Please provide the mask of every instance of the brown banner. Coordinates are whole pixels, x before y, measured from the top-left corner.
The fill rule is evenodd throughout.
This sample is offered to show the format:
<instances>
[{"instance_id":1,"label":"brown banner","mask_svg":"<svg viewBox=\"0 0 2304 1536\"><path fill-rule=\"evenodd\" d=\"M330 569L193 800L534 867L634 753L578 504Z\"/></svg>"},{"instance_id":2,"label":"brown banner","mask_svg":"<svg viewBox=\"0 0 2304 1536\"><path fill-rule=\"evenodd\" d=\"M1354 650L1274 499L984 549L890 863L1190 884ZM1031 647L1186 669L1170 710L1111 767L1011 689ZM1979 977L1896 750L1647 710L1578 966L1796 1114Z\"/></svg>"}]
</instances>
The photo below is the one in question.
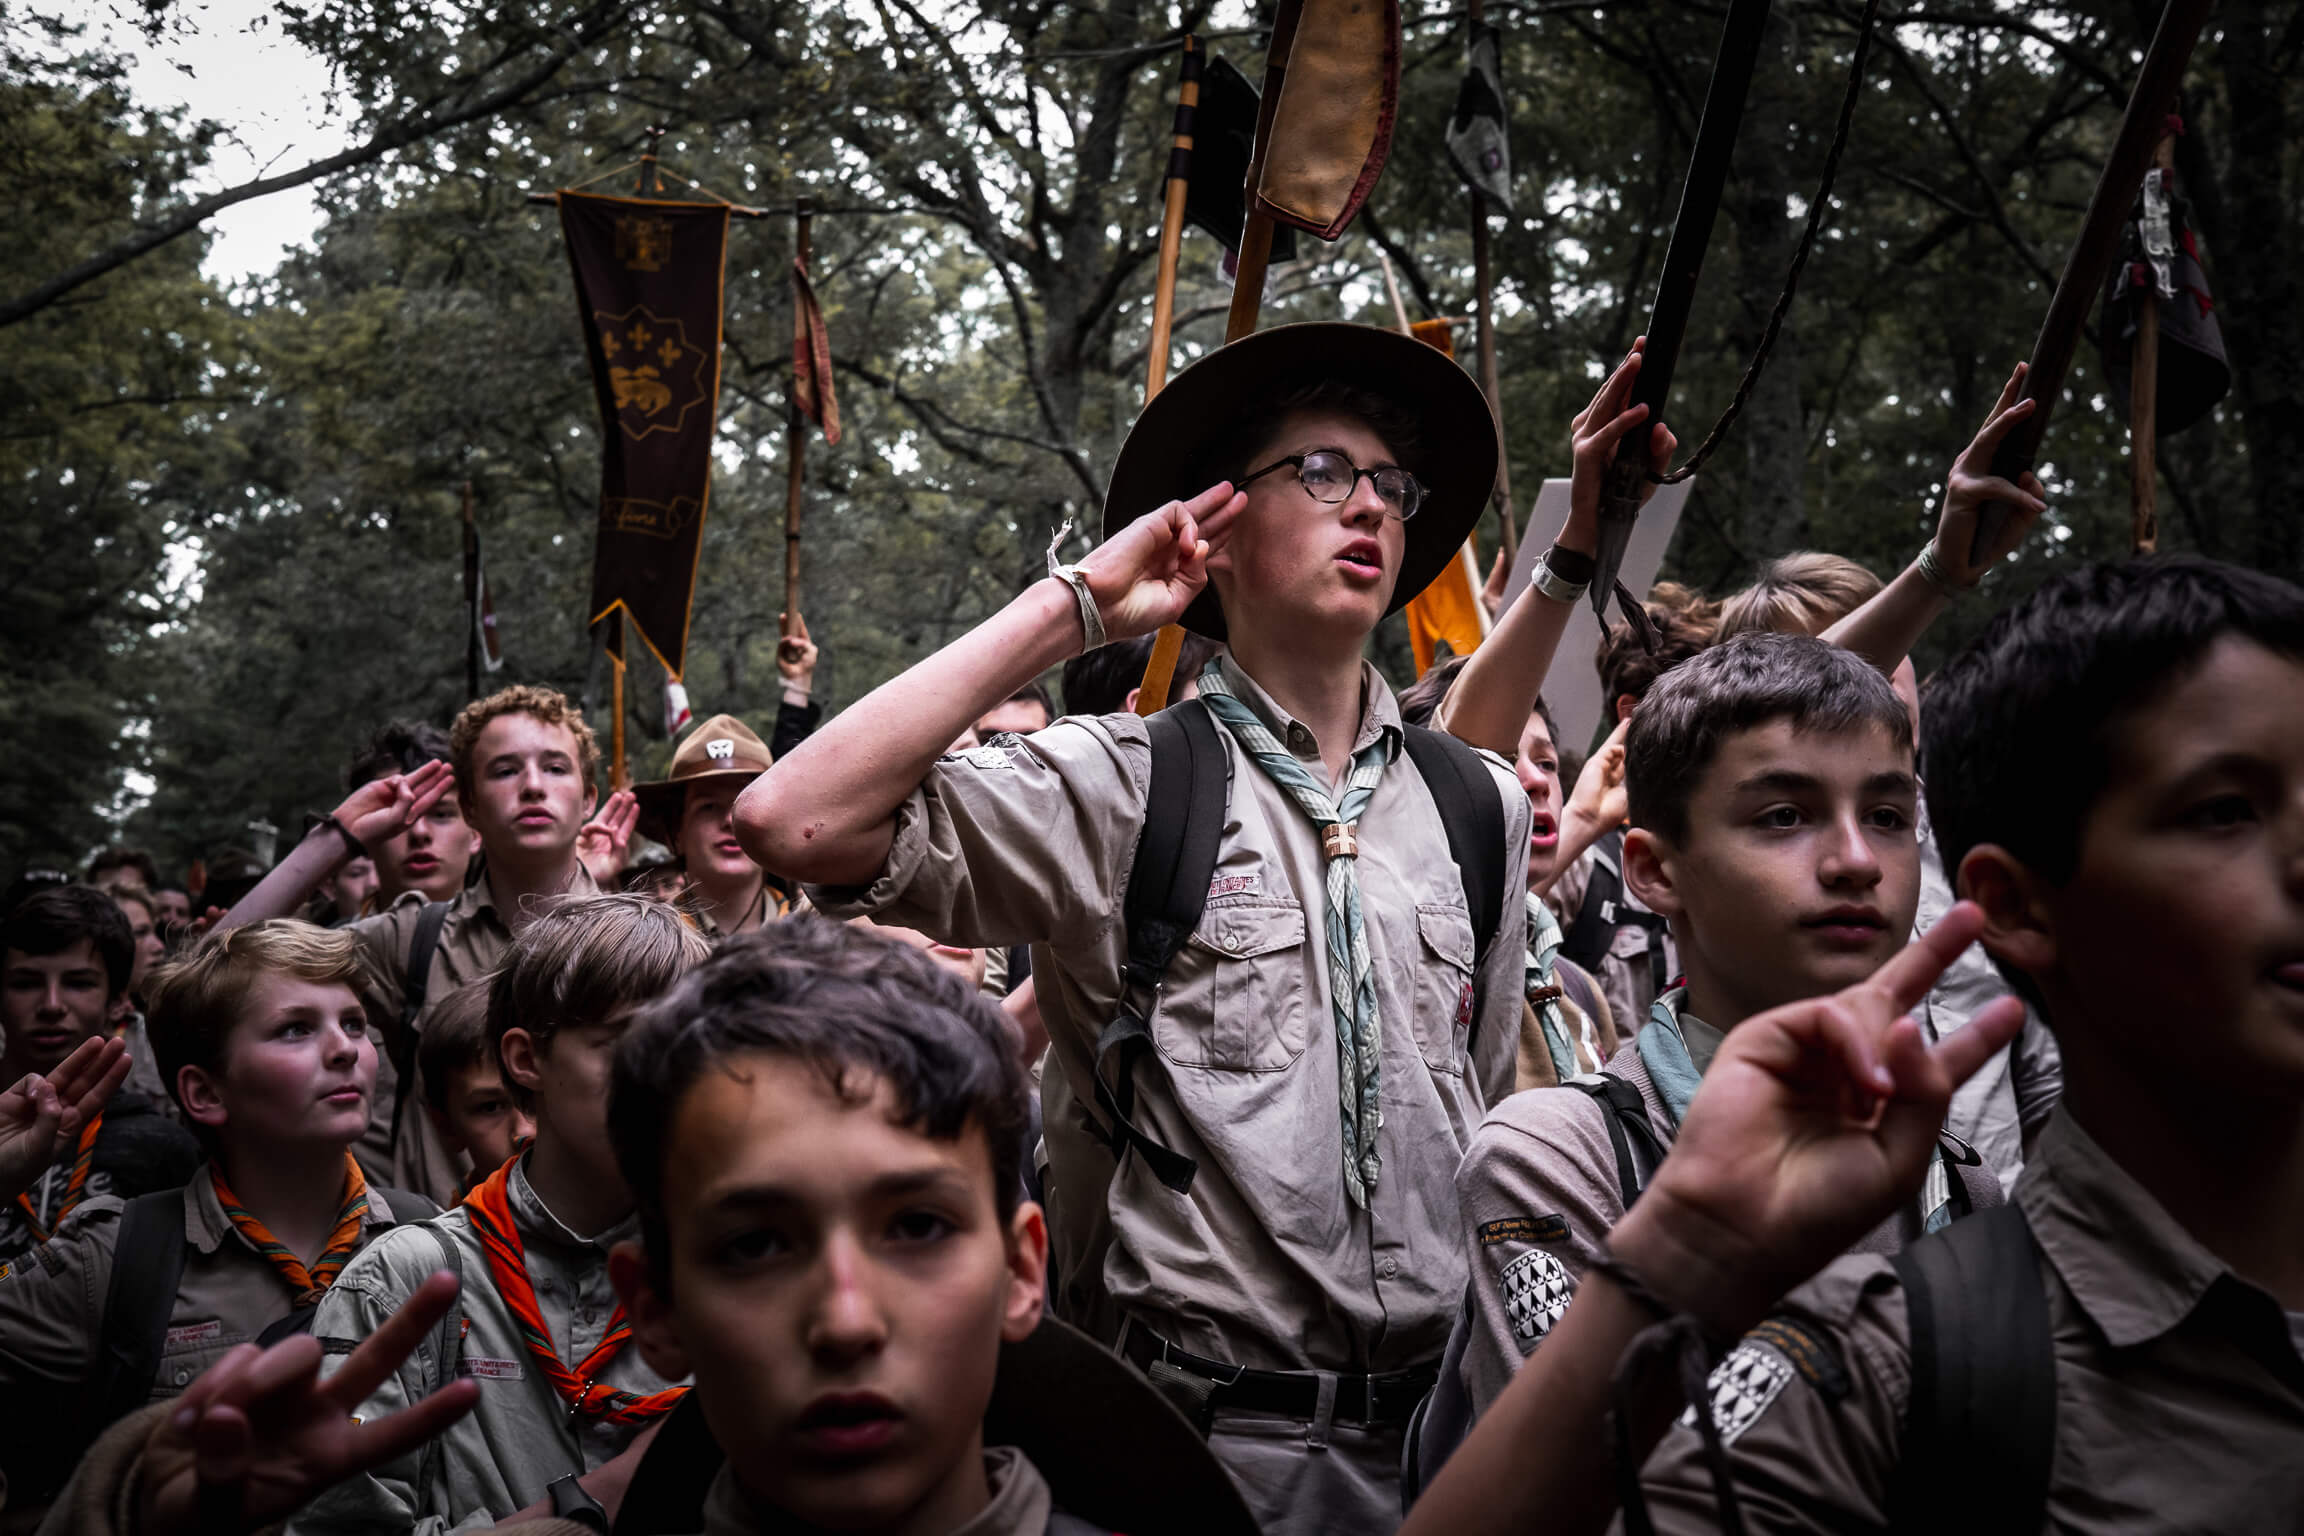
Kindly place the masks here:
<instances>
[{"instance_id":1,"label":"brown banner","mask_svg":"<svg viewBox=\"0 0 2304 1536\"><path fill-rule=\"evenodd\" d=\"M602 488L589 616L593 625L620 607L672 677L681 675L708 495L719 376L728 205L605 197L562 191L559 203L603 425Z\"/></svg>"}]
</instances>

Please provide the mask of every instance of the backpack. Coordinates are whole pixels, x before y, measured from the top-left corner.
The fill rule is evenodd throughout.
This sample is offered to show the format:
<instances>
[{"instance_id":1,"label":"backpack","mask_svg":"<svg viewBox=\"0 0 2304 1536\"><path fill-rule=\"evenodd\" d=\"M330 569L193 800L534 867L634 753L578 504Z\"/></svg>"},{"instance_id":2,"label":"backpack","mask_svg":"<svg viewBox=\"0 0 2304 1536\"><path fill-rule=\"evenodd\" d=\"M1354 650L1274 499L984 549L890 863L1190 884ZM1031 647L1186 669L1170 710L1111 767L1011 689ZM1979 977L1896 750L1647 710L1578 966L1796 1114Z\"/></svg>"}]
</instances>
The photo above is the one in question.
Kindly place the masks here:
<instances>
[{"instance_id":1,"label":"backpack","mask_svg":"<svg viewBox=\"0 0 2304 1536\"><path fill-rule=\"evenodd\" d=\"M1094 1056L1095 1102L1103 1123L1095 1128L1106 1140L1117 1163L1133 1150L1164 1185L1180 1194L1190 1189L1197 1162L1163 1145L1134 1123L1134 1058L1151 1045L1149 1022L1163 975L1200 920L1219 857L1229 790L1228 759L1213 715L1195 701L1185 701L1148 719L1151 759L1144 823L1132 866L1124 906L1127 941L1119 1009L1100 1034ZM1472 747L1438 731L1404 726L1404 752L1434 798L1463 888L1475 935L1475 978L1484 969L1511 887L1504 817L1494 781ZM1476 978L1474 1022L1484 1001ZM1107 1074L1105 1061L1116 1054L1118 1071Z\"/></svg>"},{"instance_id":2,"label":"backpack","mask_svg":"<svg viewBox=\"0 0 2304 1536\"><path fill-rule=\"evenodd\" d=\"M96 1371L90 1398L99 1430L147 1403L163 1356L167 1332L186 1259L182 1187L141 1195L124 1203L114 1248L113 1265L102 1316ZM394 1225L438 1215L437 1207L419 1195L379 1185L372 1186L394 1213ZM273 1322L255 1341L265 1347L310 1329L317 1306L300 1308Z\"/></svg>"},{"instance_id":3,"label":"backpack","mask_svg":"<svg viewBox=\"0 0 2304 1536\"><path fill-rule=\"evenodd\" d=\"M1643 927L1649 934L1649 962L1654 993L1660 994L1667 988L1666 959L1660 937L1666 930L1666 921L1661 915L1627 906L1621 875L1623 831L1618 828L1604 835L1592 848L1590 874L1577 914L1564 933L1560 953L1585 970L1597 974L1609 954L1616 931L1627 925ZM1627 1021L1623 1028L1636 1029L1636 1021Z\"/></svg>"},{"instance_id":4,"label":"backpack","mask_svg":"<svg viewBox=\"0 0 2304 1536\"><path fill-rule=\"evenodd\" d=\"M452 902L427 902L420 911L414 928L406 971L402 981L402 1005L397 1027L387 1035L386 1045L396 1073L391 1131L391 1145L398 1146L408 1102L417 1073L417 1021L427 1002L432 966Z\"/></svg>"}]
</instances>

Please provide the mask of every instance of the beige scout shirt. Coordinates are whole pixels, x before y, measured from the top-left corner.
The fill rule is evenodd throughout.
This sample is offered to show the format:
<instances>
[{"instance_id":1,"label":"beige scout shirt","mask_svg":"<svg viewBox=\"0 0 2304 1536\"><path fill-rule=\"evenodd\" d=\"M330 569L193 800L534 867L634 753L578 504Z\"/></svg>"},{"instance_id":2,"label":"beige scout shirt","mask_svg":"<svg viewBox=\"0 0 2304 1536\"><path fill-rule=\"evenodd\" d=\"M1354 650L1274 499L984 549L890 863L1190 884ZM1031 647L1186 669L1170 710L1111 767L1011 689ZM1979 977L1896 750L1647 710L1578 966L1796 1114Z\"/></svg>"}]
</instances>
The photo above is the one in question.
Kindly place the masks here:
<instances>
[{"instance_id":1,"label":"beige scout shirt","mask_svg":"<svg viewBox=\"0 0 2304 1536\"><path fill-rule=\"evenodd\" d=\"M447 1207L461 1196L465 1160L450 1155L421 1109L421 1085L411 1083L397 1146L391 1132L399 1079L389 1051L379 1049L370 1127L353 1149L369 1179L417 1191ZM486 873L456 897L443 924L426 993L426 1007L415 1023L420 1034L426 1018L449 994L490 974L501 961L513 935ZM411 891L381 913L350 925L367 963L371 1001L387 1027L397 1027L417 921L427 902L421 893ZM596 894L599 888L579 861L565 890L570 895Z\"/></svg>"},{"instance_id":2,"label":"beige scout shirt","mask_svg":"<svg viewBox=\"0 0 2304 1536\"><path fill-rule=\"evenodd\" d=\"M1067 718L1030 737L941 759L901 808L886 870L869 888L809 893L829 915L870 914L956 944L987 948L1027 941L1056 1065L1044 1085L1051 1221L1064 1288L1059 1313L1108 1339L1124 1314L1189 1352L1259 1368L1389 1371L1438 1356L1464 1287L1454 1169L1487 1104L1510 1091L1520 1016L1525 912L1507 901L1475 1011L1473 927L1437 807L1405 758L1388 768L1359 822L1359 871L1381 1023L1381 1172L1370 1208L1356 1211L1343 1194L1338 1061L1325 950L1320 836L1293 801L1221 730L1232 785L1217 869L1201 924L1170 966L1135 1073L1137 1124L1199 1167L1188 1194L1172 1193L1134 1156L1118 1166L1088 1120L1096 1039L1120 1003L1126 881L1143 823L1150 757L1146 725L1134 715ZM1318 777L1324 777L1313 735L1226 658L1229 686ZM1401 726L1394 698L1373 668L1364 668L1364 708L1353 752ZM1508 763L1488 754L1513 857L1526 846L1529 805ZM1107 1220L1110 1247L1093 1261Z\"/></svg>"},{"instance_id":3,"label":"beige scout shirt","mask_svg":"<svg viewBox=\"0 0 2304 1536\"><path fill-rule=\"evenodd\" d=\"M2045 1127L2015 1194L2040 1248L2057 1374L2055 1443L2047 1499L2047 1528L2074 1533L2297 1531L2304 1528L2304 1345L2274 1299L2224 1266L2060 1110ZM1843 1258L1786 1299L1782 1314L1835 1352L1846 1368L1845 1392L1828 1396L1770 1346L1749 1337L1730 1358L1755 1350L1762 1366L1746 1379L1768 1383L1723 1425L1746 1527L1753 1532L1882 1529L1911 1384L1907 1306L1895 1273L1882 1258ZM1717 1531L1712 1491L1692 1422L1684 1419L1656 1448L1642 1478L1659 1532Z\"/></svg>"},{"instance_id":4,"label":"beige scout shirt","mask_svg":"<svg viewBox=\"0 0 2304 1536\"><path fill-rule=\"evenodd\" d=\"M1618 1165L1603 1107L1578 1088L1548 1088L1517 1094L1497 1105L1476 1133L1457 1177L1465 1224L1458 1237L1469 1258L1468 1333L1462 1359L1462 1383L1476 1413L1484 1412L1567 1309L1575 1286L1603 1250L1608 1234L1626 1211ZM1653 1132L1669 1152L1677 1127L1639 1055L1636 1030L1602 1071L1637 1088ZM1921 1234L1920 1204L1909 1201L1850 1251L1893 1254ZM1697 1072L1707 1071L1725 1035L1694 1016L1680 1011L1674 1016ZM1962 1170L1965 1193L1974 1209L2001 1204L2000 1190L1987 1169Z\"/></svg>"},{"instance_id":5,"label":"beige scout shirt","mask_svg":"<svg viewBox=\"0 0 2304 1536\"><path fill-rule=\"evenodd\" d=\"M588 1473L623 1451L644 1427L575 1420L549 1379L537 1367L492 1279L482 1247L462 1206L431 1223L386 1234L346 1267L323 1300L312 1331L324 1339L366 1339L444 1261L441 1240L453 1243L462 1266L464 1330L453 1371L481 1382L479 1404L440 1436L436 1479L421 1487L422 1449L326 1492L291 1523L299 1536L370 1536L379 1531L433 1533L486 1526L544 1497L551 1482L570 1473ZM608 1279L607 1254L617 1243L639 1237L636 1215L589 1239L571 1232L543 1204L526 1178L524 1156L508 1180L508 1201L543 1317L563 1361L580 1361L603 1340L618 1303ZM395 1412L448 1380L429 1335L361 1407L363 1420ZM606 1386L642 1395L673 1385L650 1370L636 1344L627 1344L598 1379ZM322 1369L332 1374L344 1357L332 1354Z\"/></svg>"}]
</instances>

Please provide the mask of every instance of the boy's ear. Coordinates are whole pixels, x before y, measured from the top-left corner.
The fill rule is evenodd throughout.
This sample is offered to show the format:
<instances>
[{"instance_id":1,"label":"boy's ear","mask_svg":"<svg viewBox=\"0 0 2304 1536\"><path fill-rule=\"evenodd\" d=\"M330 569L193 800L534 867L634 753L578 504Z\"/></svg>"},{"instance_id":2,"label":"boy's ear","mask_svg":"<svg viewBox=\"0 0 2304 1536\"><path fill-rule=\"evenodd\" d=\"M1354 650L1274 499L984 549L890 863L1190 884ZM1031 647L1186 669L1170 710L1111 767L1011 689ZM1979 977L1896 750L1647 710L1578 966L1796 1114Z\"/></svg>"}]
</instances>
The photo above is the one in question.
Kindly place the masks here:
<instances>
[{"instance_id":1,"label":"boy's ear","mask_svg":"<svg viewBox=\"0 0 2304 1536\"><path fill-rule=\"evenodd\" d=\"M609 1253L609 1277L642 1355L652 1370L667 1380L684 1380L693 1374L689 1359L673 1325L673 1310L669 1299L657 1289L640 1241L627 1240L616 1245Z\"/></svg>"},{"instance_id":2,"label":"boy's ear","mask_svg":"<svg viewBox=\"0 0 2304 1536\"><path fill-rule=\"evenodd\" d=\"M499 1057L501 1069L510 1082L532 1093L540 1086L540 1048L531 1033L523 1026L516 1025L507 1029L499 1041Z\"/></svg>"},{"instance_id":3,"label":"boy's ear","mask_svg":"<svg viewBox=\"0 0 2304 1536\"><path fill-rule=\"evenodd\" d=\"M1614 718L1618 724L1630 718L1636 709L1638 701L1634 695L1626 693L1617 695L1614 700Z\"/></svg>"},{"instance_id":4,"label":"boy's ear","mask_svg":"<svg viewBox=\"0 0 2304 1536\"><path fill-rule=\"evenodd\" d=\"M1044 1215L1038 1203L1023 1201L1010 1220L1007 1241L1009 1281L1001 1335L1006 1342L1017 1342L1029 1336L1039 1325L1045 1308L1048 1241Z\"/></svg>"},{"instance_id":5,"label":"boy's ear","mask_svg":"<svg viewBox=\"0 0 2304 1536\"><path fill-rule=\"evenodd\" d=\"M1623 850L1622 876L1624 885L1653 911L1669 920L1682 915L1683 905L1679 898L1673 871L1674 852L1669 845L1646 828L1634 827L1627 830Z\"/></svg>"},{"instance_id":6,"label":"boy's ear","mask_svg":"<svg viewBox=\"0 0 2304 1536\"><path fill-rule=\"evenodd\" d=\"M1981 844L1968 851L1957 872L1958 894L1982 907L1986 922L1981 938L1987 953L2034 977L2055 967L2059 950L2044 887L2029 867L2000 845Z\"/></svg>"},{"instance_id":7,"label":"boy's ear","mask_svg":"<svg viewBox=\"0 0 2304 1536\"><path fill-rule=\"evenodd\" d=\"M228 1118L216 1077L205 1068L188 1064L179 1069L176 1087L181 1104L187 1116L197 1123L213 1129L223 1126Z\"/></svg>"}]
</instances>

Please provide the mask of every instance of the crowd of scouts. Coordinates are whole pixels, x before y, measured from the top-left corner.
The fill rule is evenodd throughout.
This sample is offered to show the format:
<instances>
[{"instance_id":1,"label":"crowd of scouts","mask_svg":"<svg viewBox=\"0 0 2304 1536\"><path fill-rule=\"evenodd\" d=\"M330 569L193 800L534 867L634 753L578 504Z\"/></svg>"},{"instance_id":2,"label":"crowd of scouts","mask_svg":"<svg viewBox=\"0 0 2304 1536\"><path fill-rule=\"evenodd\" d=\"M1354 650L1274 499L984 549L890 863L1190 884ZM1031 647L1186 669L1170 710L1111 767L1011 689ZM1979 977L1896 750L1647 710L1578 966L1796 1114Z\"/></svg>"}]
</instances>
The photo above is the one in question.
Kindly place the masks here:
<instances>
[{"instance_id":1,"label":"crowd of scouts","mask_svg":"<svg viewBox=\"0 0 2304 1536\"><path fill-rule=\"evenodd\" d=\"M1370 633L1448 563L1489 502L1499 445L1478 388L1440 353L1380 329L1322 323L1264 331L1199 361L1145 408L1114 469L1102 542L943 650L821 721L805 633L783 643L784 700L768 742L728 715L695 726L662 779L598 801L593 734L561 694L513 686L436 727L395 722L354 758L343 803L200 914L138 854L15 885L0 927L0 1531L233 1533L856 1531L899 1536L1725 1530L2304 1531L2304 590L2200 558L2070 566L2006 609L1923 686L1906 657L1929 624L2023 542L2044 492L1991 475L1998 439L2027 413L2019 372L1949 473L1938 527L1893 581L1826 554L1787 555L1722 602L1667 586L1592 659L1555 653L1595 574L1601 480L1628 436L1664 465L1674 440L1629 400L1637 346L1575 420L1571 513L1484 644L1397 694L1363 657ZM1614 728L1573 773L1541 687L1552 665L1598 665ZM1189 630L1172 709L1132 712L1153 633Z\"/></svg>"}]
</instances>

